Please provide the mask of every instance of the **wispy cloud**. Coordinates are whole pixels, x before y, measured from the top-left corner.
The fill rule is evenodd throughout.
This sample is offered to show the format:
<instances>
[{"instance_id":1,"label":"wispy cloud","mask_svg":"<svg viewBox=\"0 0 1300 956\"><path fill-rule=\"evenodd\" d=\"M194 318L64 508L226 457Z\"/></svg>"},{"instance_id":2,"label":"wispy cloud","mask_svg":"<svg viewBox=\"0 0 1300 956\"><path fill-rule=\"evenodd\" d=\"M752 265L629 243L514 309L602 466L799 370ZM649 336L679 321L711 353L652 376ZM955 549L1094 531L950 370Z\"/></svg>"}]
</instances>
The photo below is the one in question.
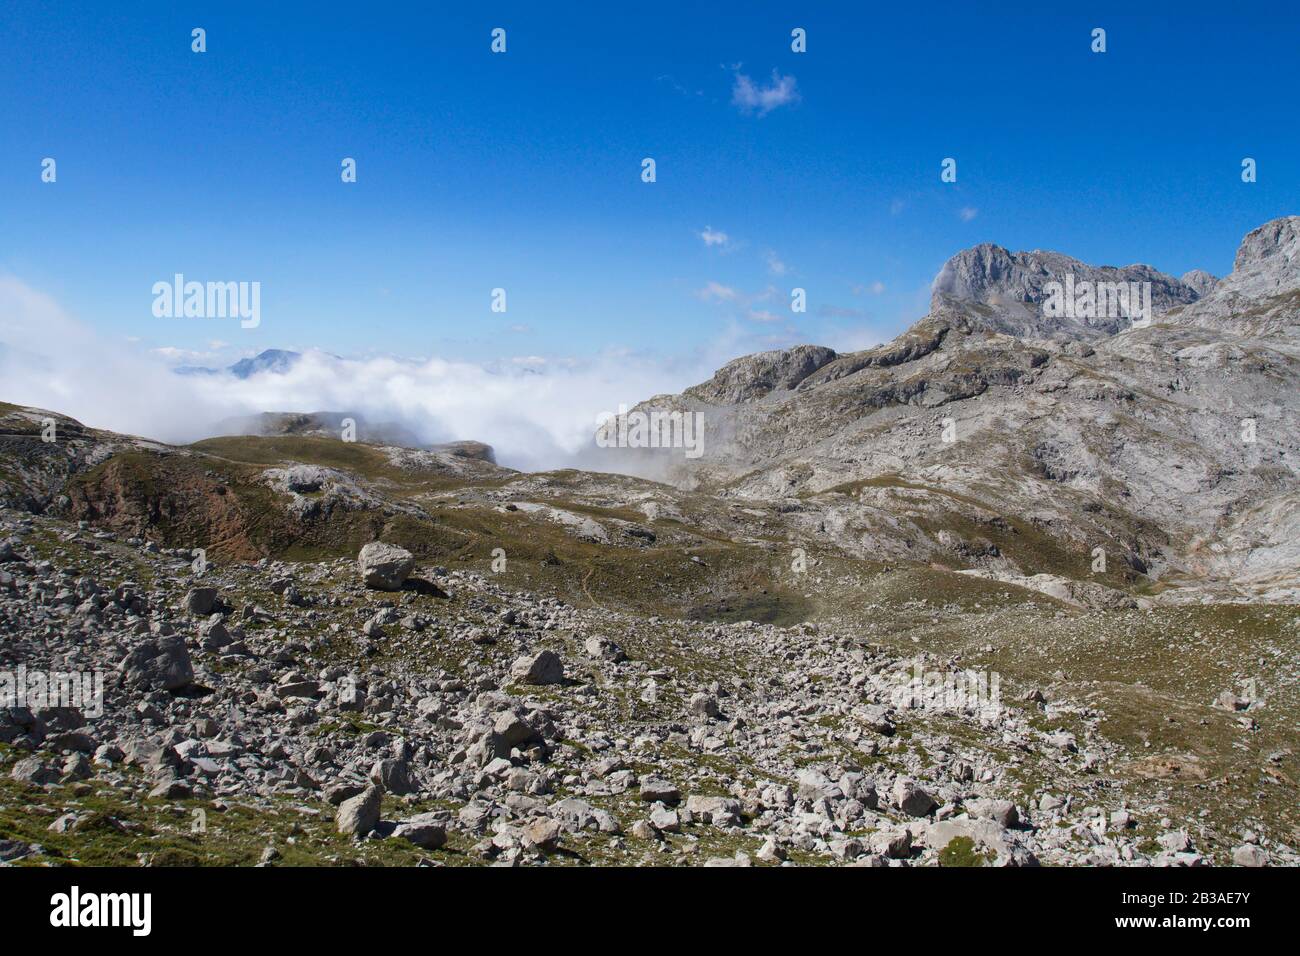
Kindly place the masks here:
<instances>
[{"instance_id":1,"label":"wispy cloud","mask_svg":"<svg viewBox=\"0 0 1300 956\"><path fill-rule=\"evenodd\" d=\"M688 97L703 97L704 91L700 89L691 90L681 83L672 74L667 74L656 77L656 82L668 85L680 95Z\"/></svg>"},{"instance_id":2,"label":"wispy cloud","mask_svg":"<svg viewBox=\"0 0 1300 956\"><path fill-rule=\"evenodd\" d=\"M851 290L854 295L861 295L865 293L869 293L875 295L883 294L886 289L885 284L881 281L877 280L868 284L856 284L851 287Z\"/></svg>"},{"instance_id":3,"label":"wispy cloud","mask_svg":"<svg viewBox=\"0 0 1300 956\"><path fill-rule=\"evenodd\" d=\"M699 238L709 247L718 246L725 246L729 243L729 238L726 232L719 230L715 230L710 226L706 225L703 230L698 233Z\"/></svg>"},{"instance_id":4,"label":"wispy cloud","mask_svg":"<svg viewBox=\"0 0 1300 956\"><path fill-rule=\"evenodd\" d=\"M959 211L959 215L963 222L969 222L976 218L978 214L978 209L971 207L964 207Z\"/></svg>"},{"instance_id":5,"label":"wispy cloud","mask_svg":"<svg viewBox=\"0 0 1300 956\"><path fill-rule=\"evenodd\" d=\"M766 252L765 257L769 271L774 275L785 275L787 271L786 263L781 259L777 255L774 251L770 250Z\"/></svg>"},{"instance_id":6,"label":"wispy cloud","mask_svg":"<svg viewBox=\"0 0 1300 956\"><path fill-rule=\"evenodd\" d=\"M738 66L733 68L734 78L732 93L732 103L744 113L762 116L780 107L798 102L800 98L795 77L791 75L783 75L773 68L770 84L765 85L756 82L749 76L741 72Z\"/></svg>"},{"instance_id":7,"label":"wispy cloud","mask_svg":"<svg viewBox=\"0 0 1300 956\"><path fill-rule=\"evenodd\" d=\"M710 280L703 288L696 290L694 294L703 301L724 302L735 302L740 298L740 294L735 288Z\"/></svg>"}]
</instances>

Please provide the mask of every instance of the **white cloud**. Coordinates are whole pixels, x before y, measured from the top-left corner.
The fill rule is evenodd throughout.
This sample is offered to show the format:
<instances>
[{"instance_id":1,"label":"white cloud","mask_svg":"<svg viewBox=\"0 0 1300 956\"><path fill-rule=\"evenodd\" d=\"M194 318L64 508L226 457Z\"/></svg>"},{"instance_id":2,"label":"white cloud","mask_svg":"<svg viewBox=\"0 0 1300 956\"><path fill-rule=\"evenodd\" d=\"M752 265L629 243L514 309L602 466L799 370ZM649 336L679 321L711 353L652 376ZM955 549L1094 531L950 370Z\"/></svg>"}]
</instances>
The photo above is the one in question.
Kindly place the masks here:
<instances>
[{"instance_id":1,"label":"white cloud","mask_svg":"<svg viewBox=\"0 0 1300 956\"><path fill-rule=\"evenodd\" d=\"M976 218L978 214L978 209L971 207L964 207L960 210L959 215L963 222L969 222Z\"/></svg>"},{"instance_id":2,"label":"white cloud","mask_svg":"<svg viewBox=\"0 0 1300 956\"><path fill-rule=\"evenodd\" d=\"M304 350L302 359L284 374L262 373L242 380L228 375L185 376L174 374L170 360L143 348L104 339L89 326L67 315L54 300L11 277L0 276L0 399L68 414L88 425L173 443L187 443L216 433L219 422L265 411L353 411L373 422L401 422L426 442L476 439L493 445L502 464L526 470L570 466L591 446L598 414L703 381L735 354L733 341L719 342L698 354L670 359L613 351L578 359L523 356L490 366L435 358L415 361L389 356L347 360L317 350Z\"/></svg>"},{"instance_id":3,"label":"white cloud","mask_svg":"<svg viewBox=\"0 0 1300 956\"><path fill-rule=\"evenodd\" d=\"M769 250L765 255L769 271L774 275L785 275L787 271L787 265L777 255L774 251Z\"/></svg>"},{"instance_id":4,"label":"white cloud","mask_svg":"<svg viewBox=\"0 0 1300 956\"><path fill-rule=\"evenodd\" d=\"M745 113L755 113L760 117L782 106L795 103L800 100L795 77L780 74L775 68L772 72L772 79L769 85L756 84L748 75L742 74L737 66L734 70L735 76L732 93L732 103Z\"/></svg>"},{"instance_id":5,"label":"white cloud","mask_svg":"<svg viewBox=\"0 0 1300 956\"><path fill-rule=\"evenodd\" d=\"M706 246L724 246L728 244L729 239L728 234L720 230L713 230L711 226L706 225L702 231L697 234L702 239Z\"/></svg>"},{"instance_id":6,"label":"white cloud","mask_svg":"<svg viewBox=\"0 0 1300 956\"><path fill-rule=\"evenodd\" d=\"M768 310L751 310L747 313L747 317L752 321L763 323L781 322L784 318Z\"/></svg>"},{"instance_id":7,"label":"white cloud","mask_svg":"<svg viewBox=\"0 0 1300 956\"><path fill-rule=\"evenodd\" d=\"M740 295L736 289L714 281L709 281L704 288L697 290L694 294L699 298L705 301L732 302L739 300Z\"/></svg>"}]
</instances>

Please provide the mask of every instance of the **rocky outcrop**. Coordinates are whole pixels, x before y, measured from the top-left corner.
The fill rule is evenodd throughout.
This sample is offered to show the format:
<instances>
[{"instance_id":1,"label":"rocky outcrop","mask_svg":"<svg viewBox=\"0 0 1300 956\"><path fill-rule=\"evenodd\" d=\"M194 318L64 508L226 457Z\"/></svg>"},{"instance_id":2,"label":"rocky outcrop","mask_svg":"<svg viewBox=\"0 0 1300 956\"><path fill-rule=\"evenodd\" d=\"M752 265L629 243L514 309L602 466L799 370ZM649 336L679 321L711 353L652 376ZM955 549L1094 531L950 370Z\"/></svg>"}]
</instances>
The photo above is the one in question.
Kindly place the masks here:
<instances>
[{"instance_id":1,"label":"rocky outcrop","mask_svg":"<svg viewBox=\"0 0 1300 956\"><path fill-rule=\"evenodd\" d=\"M1198 298L1203 298L1210 293L1218 282L1218 278L1203 269L1193 269L1181 276L1181 281L1197 293Z\"/></svg>"},{"instance_id":2,"label":"rocky outcrop","mask_svg":"<svg viewBox=\"0 0 1300 956\"><path fill-rule=\"evenodd\" d=\"M1244 238L1236 254L1233 271L1227 278L1227 287L1236 294L1260 297L1268 297L1300 288L1300 216L1291 216L1271 221L1248 233Z\"/></svg>"},{"instance_id":3,"label":"rocky outcrop","mask_svg":"<svg viewBox=\"0 0 1300 956\"><path fill-rule=\"evenodd\" d=\"M1186 308L1171 312L1167 319L1177 324L1245 336L1273 340L1281 337L1293 344L1300 332L1300 215L1273 220L1248 233L1241 242L1235 257L1233 271L1215 284L1202 299Z\"/></svg>"},{"instance_id":4,"label":"rocky outcrop","mask_svg":"<svg viewBox=\"0 0 1300 956\"><path fill-rule=\"evenodd\" d=\"M805 345L790 349L759 353L734 360L718 371L710 381L686 390L684 394L692 398L715 404L735 404L763 399L772 393L794 389L809 376L835 359L837 354L829 348Z\"/></svg>"}]
</instances>

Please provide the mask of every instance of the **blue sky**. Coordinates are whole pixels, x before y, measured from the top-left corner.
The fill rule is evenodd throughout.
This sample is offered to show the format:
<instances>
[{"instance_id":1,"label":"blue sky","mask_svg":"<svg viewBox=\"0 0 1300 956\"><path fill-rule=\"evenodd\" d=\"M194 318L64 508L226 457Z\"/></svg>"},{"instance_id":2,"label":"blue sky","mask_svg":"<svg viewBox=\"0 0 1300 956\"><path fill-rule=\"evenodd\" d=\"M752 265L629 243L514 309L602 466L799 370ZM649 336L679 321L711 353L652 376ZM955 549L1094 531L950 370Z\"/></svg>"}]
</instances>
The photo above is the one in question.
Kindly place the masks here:
<instances>
[{"instance_id":1,"label":"blue sky","mask_svg":"<svg viewBox=\"0 0 1300 956\"><path fill-rule=\"evenodd\" d=\"M1293 5L1153 4L1136 16L1127 4L697 4L549 4L41 3L7 0L0 28L0 271L44 292L102 335L224 360L271 346L485 361L532 355L554 360L625 349L666 360L703 351L723 357L804 340L845 348L887 339L924 314L930 280L948 256L977 242L1060 250L1101 265L1145 261L1176 275L1198 266L1223 275L1244 232L1273 217L1299 212L1300 126L1295 120L1300 18ZM260 281L263 322L249 331L230 321L154 318L150 287L179 271L191 279ZM807 289L808 313L790 313L789 289ZM340 182L341 158L357 159L358 183ZM489 311L492 288L507 289L508 313ZM942 158L958 160L958 182L940 183ZM492 28L507 29L507 53L489 52ZM1090 52L1091 28L1107 29L1107 53ZM191 53L190 29L207 29L207 53ZM1241 183L1240 161L1257 159L1259 182ZM57 183L40 182L40 161L57 159ZM808 52L790 51L792 28L806 28ZM657 183L640 181L645 156L657 160Z\"/></svg>"}]
</instances>

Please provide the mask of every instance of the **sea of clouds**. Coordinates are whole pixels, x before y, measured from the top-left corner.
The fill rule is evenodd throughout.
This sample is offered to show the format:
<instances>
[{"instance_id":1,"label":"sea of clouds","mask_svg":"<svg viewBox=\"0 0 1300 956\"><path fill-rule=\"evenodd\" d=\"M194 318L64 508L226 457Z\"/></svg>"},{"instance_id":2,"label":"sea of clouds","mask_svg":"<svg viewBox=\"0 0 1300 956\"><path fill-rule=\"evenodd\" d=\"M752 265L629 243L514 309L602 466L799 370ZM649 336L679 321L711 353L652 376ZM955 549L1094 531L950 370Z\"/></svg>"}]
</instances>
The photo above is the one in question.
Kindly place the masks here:
<instances>
[{"instance_id":1,"label":"sea of clouds","mask_svg":"<svg viewBox=\"0 0 1300 956\"><path fill-rule=\"evenodd\" d=\"M674 361L623 352L564 362L503 360L489 365L439 359L410 360L390 357L346 359L311 349L286 373L259 373L242 380L232 375L179 375L167 353L106 336L68 314L50 297L15 278L0 276L0 400L58 411L91 426L178 444L222 433L229 420L263 412L352 412L373 423L400 423L427 443L472 439L493 445L499 463L528 471L578 464L593 444L598 417L664 392L674 392L710 376L731 345L719 343L705 354Z\"/></svg>"}]
</instances>

